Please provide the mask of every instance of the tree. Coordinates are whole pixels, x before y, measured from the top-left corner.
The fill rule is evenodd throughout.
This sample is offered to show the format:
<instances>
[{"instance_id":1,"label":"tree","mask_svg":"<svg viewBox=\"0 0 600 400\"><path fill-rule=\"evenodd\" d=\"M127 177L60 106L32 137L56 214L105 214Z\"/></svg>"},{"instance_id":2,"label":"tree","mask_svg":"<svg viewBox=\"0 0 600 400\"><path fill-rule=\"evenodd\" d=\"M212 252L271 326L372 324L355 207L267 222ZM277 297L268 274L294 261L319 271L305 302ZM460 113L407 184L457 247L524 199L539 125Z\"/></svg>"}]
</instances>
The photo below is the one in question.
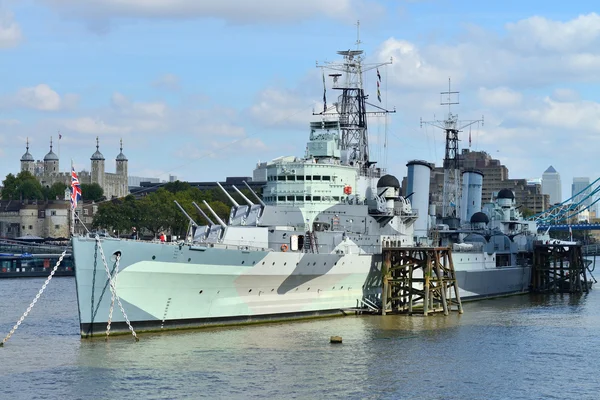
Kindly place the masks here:
<instances>
[{"instance_id":1,"label":"tree","mask_svg":"<svg viewBox=\"0 0 600 400\"><path fill-rule=\"evenodd\" d=\"M35 179L31 180L24 180L17 188L14 194L17 198L25 200L42 200L45 198L41 184Z\"/></svg>"},{"instance_id":2,"label":"tree","mask_svg":"<svg viewBox=\"0 0 600 400\"><path fill-rule=\"evenodd\" d=\"M13 199L14 197L15 192L18 185L19 184L17 178L11 173L10 172L2 182L3 186L1 194L2 198L6 200Z\"/></svg>"},{"instance_id":3,"label":"tree","mask_svg":"<svg viewBox=\"0 0 600 400\"><path fill-rule=\"evenodd\" d=\"M61 182L56 182L50 187L44 188L44 192L45 198L49 200L53 200L57 199L62 200L64 199L65 190L67 189L67 185L65 183Z\"/></svg>"},{"instance_id":4,"label":"tree","mask_svg":"<svg viewBox=\"0 0 600 400\"><path fill-rule=\"evenodd\" d=\"M527 218L532 216L536 214L531 209L527 208L522 208L521 212L523 217L523 218Z\"/></svg>"},{"instance_id":5,"label":"tree","mask_svg":"<svg viewBox=\"0 0 600 400\"><path fill-rule=\"evenodd\" d=\"M88 200L99 201L104 198L103 190L101 186L97 183L90 184L81 184L82 195L82 199Z\"/></svg>"},{"instance_id":6,"label":"tree","mask_svg":"<svg viewBox=\"0 0 600 400\"><path fill-rule=\"evenodd\" d=\"M186 191L190 189L192 187L186 182L182 182L178 180L174 182L171 182L167 183L162 187L166 190L174 194L180 192Z\"/></svg>"}]
</instances>

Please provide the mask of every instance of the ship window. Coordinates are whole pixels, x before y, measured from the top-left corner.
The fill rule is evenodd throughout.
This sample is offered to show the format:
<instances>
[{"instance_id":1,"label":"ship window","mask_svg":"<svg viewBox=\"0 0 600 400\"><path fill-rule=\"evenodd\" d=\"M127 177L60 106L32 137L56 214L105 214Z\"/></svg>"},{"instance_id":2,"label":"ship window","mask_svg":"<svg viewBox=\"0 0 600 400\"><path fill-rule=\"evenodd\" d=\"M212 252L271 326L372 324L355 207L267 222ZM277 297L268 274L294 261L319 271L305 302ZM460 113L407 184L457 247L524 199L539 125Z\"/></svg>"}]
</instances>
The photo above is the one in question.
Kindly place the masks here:
<instances>
[{"instance_id":1,"label":"ship window","mask_svg":"<svg viewBox=\"0 0 600 400\"><path fill-rule=\"evenodd\" d=\"M315 175L314 177L313 175L313 180L321 180L321 176L317 175Z\"/></svg>"},{"instance_id":2,"label":"ship window","mask_svg":"<svg viewBox=\"0 0 600 400\"><path fill-rule=\"evenodd\" d=\"M285 196L278 196L278 201L285 201Z\"/></svg>"},{"instance_id":3,"label":"ship window","mask_svg":"<svg viewBox=\"0 0 600 400\"><path fill-rule=\"evenodd\" d=\"M287 196L287 201L294 201L294 196Z\"/></svg>"},{"instance_id":4,"label":"ship window","mask_svg":"<svg viewBox=\"0 0 600 400\"><path fill-rule=\"evenodd\" d=\"M338 196L333 196L333 198L335 201L339 201L340 199L340 197Z\"/></svg>"},{"instance_id":5,"label":"ship window","mask_svg":"<svg viewBox=\"0 0 600 400\"><path fill-rule=\"evenodd\" d=\"M296 201L304 201L304 196L296 196Z\"/></svg>"},{"instance_id":6,"label":"ship window","mask_svg":"<svg viewBox=\"0 0 600 400\"><path fill-rule=\"evenodd\" d=\"M311 199L312 201L311 196L306 196L306 200L309 201L311 201Z\"/></svg>"},{"instance_id":7,"label":"ship window","mask_svg":"<svg viewBox=\"0 0 600 400\"><path fill-rule=\"evenodd\" d=\"M33 228L33 226L31 225L29 225L29 230L32 230Z\"/></svg>"},{"instance_id":8,"label":"ship window","mask_svg":"<svg viewBox=\"0 0 600 400\"><path fill-rule=\"evenodd\" d=\"M329 176L323 176L322 179L324 181L330 181L331 179L331 177Z\"/></svg>"},{"instance_id":9,"label":"ship window","mask_svg":"<svg viewBox=\"0 0 600 400\"><path fill-rule=\"evenodd\" d=\"M277 179L279 181L285 181L285 176L278 176Z\"/></svg>"},{"instance_id":10,"label":"ship window","mask_svg":"<svg viewBox=\"0 0 600 400\"><path fill-rule=\"evenodd\" d=\"M302 175L298 175L296 178L297 181L304 181L304 176Z\"/></svg>"},{"instance_id":11,"label":"ship window","mask_svg":"<svg viewBox=\"0 0 600 400\"><path fill-rule=\"evenodd\" d=\"M313 199L313 201L321 201L321 196L314 196Z\"/></svg>"},{"instance_id":12,"label":"ship window","mask_svg":"<svg viewBox=\"0 0 600 400\"><path fill-rule=\"evenodd\" d=\"M310 175L306 175L305 179L308 181L312 180L312 177Z\"/></svg>"},{"instance_id":13,"label":"ship window","mask_svg":"<svg viewBox=\"0 0 600 400\"><path fill-rule=\"evenodd\" d=\"M287 178L288 181L295 181L295 176L293 175L288 175Z\"/></svg>"}]
</instances>

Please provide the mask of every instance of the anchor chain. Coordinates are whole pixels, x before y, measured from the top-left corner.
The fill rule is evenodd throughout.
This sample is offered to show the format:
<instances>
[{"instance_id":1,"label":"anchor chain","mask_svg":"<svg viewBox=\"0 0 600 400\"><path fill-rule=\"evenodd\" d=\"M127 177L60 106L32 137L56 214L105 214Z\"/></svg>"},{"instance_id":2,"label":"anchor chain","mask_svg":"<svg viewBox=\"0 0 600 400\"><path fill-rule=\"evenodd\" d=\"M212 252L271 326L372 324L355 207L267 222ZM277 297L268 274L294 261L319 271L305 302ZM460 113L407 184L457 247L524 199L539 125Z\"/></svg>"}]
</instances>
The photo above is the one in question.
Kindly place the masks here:
<instances>
[{"instance_id":1,"label":"anchor chain","mask_svg":"<svg viewBox=\"0 0 600 400\"><path fill-rule=\"evenodd\" d=\"M52 270L50 274L44 283L27 309L0 344L0 348L6 343L18 328L29 314L36 303L39 299L42 294L53 277L67 252L67 249L65 249L59 258Z\"/></svg>"},{"instance_id":2,"label":"anchor chain","mask_svg":"<svg viewBox=\"0 0 600 400\"><path fill-rule=\"evenodd\" d=\"M107 340L110 333L113 311L114 310L115 296L116 291L111 291L111 305L109 311L109 315L107 325L106 334ZM117 255L116 258L115 268L113 268L113 273L110 275L114 277L114 284L116 288L116 284L118 275L118 270L120 258L120 255Z\"/></svg>"},{"instance_id":3,"label":"anchor chain","mask_svg":"<svg viewBox=\"0 0 600 400\"><path fill-rule=\"evenodd\" d=\"M96 234L95 239L98 245L100 252L101 259L108 277L109 283L113 298L116 300L119 307L129 329L130 330L135 341L140 341L136 333L133 328L121 302L120 298L116 292L116 269L114 280L110 272L105 256L103 249L100 243L100 238ZM109 326L107 326L107 336L110 329L110 324L111 322L109 317ZM120 257L117 255L117 264Z\"/></svg>"}]
</instances>

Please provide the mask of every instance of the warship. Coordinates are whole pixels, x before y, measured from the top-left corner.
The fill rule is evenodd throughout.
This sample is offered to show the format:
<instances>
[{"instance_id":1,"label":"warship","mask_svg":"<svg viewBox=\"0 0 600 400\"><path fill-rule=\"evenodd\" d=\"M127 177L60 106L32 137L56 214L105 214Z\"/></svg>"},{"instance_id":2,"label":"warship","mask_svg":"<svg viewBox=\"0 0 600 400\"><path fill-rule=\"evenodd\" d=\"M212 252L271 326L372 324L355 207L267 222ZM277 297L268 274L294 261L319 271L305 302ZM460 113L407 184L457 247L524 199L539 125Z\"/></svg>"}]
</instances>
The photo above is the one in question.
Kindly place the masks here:
<instances>
[{"instance_id":1,"label":"warship","mask_svg":"<svg viewBox=\"0 0 600 400\"><path fill-rule=\"evenodd\" d=\"M380 67L389 63L365 64L357 42L357 50L338 51L343 61L323 63L323 112L313 113L319 119L309 124L309 139L304 157L282 157L260 166L266 180L261 197L249 187L252 200L232 185L245 204L240 204L220 185L232 205L228 220L224 221L205 203L209 216L194 202L195 209L209 224L200 227L185 209L177 205L190 221L190 233L187 239L176 243L164 243L104 237L74 236L72 240L81 333L82 337L103 335L108 322L113 332L127 332L132 323L138 332L295 319L340 314L355 308L381 309L382 247L447 246L453 249L453 261L461 299L466 300L525 292L529 290L534 242L549 237L537 234L535 222L525 221L515 205L514 195L509 189L499 190L493 202L483 205L481 196L483 175L480 171L464 171L461 179L458 163L458 134L463 127L452 113L437 125L446 131L446 140L443 213L440 219L431 212L429 193L431 164L418 160L409 161L406 196L402 196L399 180L369 158L368 116L392 112L370 103L363 87L363 73L376 69L379 99ZM325 70L331 70L332 88L341 92L336 102L327 107ZM113 314L114 300L108 289L112 285L115 291L123 315Z\"/></svg>"},{"instance_id":2,"label":"warship","mask_svg":"<svg viewBox=\"0 0 600 400\"><path fill-rule=\"evenodd\" d=\"M383 242L401 246L414 245L413 225L419 212L401 194L398 178L388 174L369 159L369 140L367 120L370 113L383 114L389 112L377 106L367 112L368 96L363 88L363 73L376 69L378 82L382 79L378 69L388 63L366 64L357 40L357 50L338 51L341 61L322 64L324 87L324 108L309 125L309 139L304 157L285 157L266 166L266 182L261 197L251 190L250 199L233 186L246 204L239 204L228 194L232 207L228 220L224 221L205 203L210 217L195 203L197 210L209 223L200 227L182 207L192 226L188 240L175 243L161 243L104 237L74 236L72 240L81 336L88 337L103 334L108 322L113 332L127 332L130 322L138 332L304 318L322 315L343 314L345 310L362 306L368 298L377 299L381 290L381 254ZM341 93L329 108L326 102L325 70L331 71L332 87ZM115 300L108 289L113 286L126 316L112 313Z\"/></svg>"}]
</instances>

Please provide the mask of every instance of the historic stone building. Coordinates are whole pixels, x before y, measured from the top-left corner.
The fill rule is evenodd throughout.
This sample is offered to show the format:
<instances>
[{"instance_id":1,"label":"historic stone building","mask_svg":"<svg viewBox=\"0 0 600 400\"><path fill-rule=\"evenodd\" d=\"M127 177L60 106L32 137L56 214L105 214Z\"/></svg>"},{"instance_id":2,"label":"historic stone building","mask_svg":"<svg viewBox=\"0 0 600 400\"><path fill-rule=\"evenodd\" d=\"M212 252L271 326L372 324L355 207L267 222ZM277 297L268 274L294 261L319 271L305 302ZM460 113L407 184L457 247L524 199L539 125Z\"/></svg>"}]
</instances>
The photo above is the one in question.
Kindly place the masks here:
<instances>
[{"instance_id":1,"label":"historic stone building","mask_svg":"<svg viewBox=\"0 0 600 400\"><path fill-rule=\"evenodd\" d=\"M45 238L68 238L70 225L69 221L70 209L70 203L64 200L54 201L26 201L2 200L0 203L0 237L15 238L26 236L31 236Z\"/></svg>"},{"instance_id":2,"label":"historic stone building","mask_svg":"<svg viewBox=\"0 0 600 400\"><path fill-rule=\"evenodd\" d=\"M96 137L96 151L91 157L91 172L85 171L78 172L78 176L80 183L85 184L98 183L104 192L104 196L108 199L123 197L129 193L128 188L128 160L122 151L122 139L120 143L120 152L116 157L116 173L107 173L105 170L105 158L99 150L99 139ZM45 156L43 161L35 161L34 157L29 153L29 144L27 140L26 152L21 159L21 171L28 171L34 175L40 182L44 186L49 187L55 183L60 182L64 183L69 187L71 183L71 177L70 172L60 172L59 163L59 158L53 151L52 138L50 144L50 150Z\"/></svg>"}]
</instances>

